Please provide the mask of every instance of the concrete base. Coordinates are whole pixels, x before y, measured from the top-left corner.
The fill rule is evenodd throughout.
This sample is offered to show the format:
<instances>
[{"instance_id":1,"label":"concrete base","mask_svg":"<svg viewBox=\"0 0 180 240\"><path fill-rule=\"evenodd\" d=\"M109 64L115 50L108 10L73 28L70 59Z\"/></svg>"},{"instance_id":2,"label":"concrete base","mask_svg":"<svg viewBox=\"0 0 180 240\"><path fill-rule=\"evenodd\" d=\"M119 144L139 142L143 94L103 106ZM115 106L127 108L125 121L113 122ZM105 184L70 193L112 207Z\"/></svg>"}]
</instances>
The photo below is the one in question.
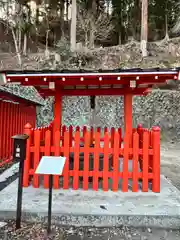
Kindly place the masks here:
<instances>
[{"instance_id":1,"label":"concrete base","mask_svg":"<svg viewBox=\"0 0 180 240\"><path fill-rule=\"evenodd\" d=\"M77 190L78 191L70 190L53 190L52 222L63 225L86 226L95 226L100 227L125 225L142 227L146 226L150 227L179 228L180 224L180 192L163 176L161 176L161 193L154 193L150 192L144 193L140 192L136 193L129 192L127 193L110 191L106 192L100 191L96 192L91 190L87 191ZM23 218L27 221L47 221L48 195L48 191L42 188L38 189L30 187L24 188L23 197ZM15 218L16 214L17 182L16 180L3 190L0 195L0 219L8 219Z\"/></svg>"}]
</instances>

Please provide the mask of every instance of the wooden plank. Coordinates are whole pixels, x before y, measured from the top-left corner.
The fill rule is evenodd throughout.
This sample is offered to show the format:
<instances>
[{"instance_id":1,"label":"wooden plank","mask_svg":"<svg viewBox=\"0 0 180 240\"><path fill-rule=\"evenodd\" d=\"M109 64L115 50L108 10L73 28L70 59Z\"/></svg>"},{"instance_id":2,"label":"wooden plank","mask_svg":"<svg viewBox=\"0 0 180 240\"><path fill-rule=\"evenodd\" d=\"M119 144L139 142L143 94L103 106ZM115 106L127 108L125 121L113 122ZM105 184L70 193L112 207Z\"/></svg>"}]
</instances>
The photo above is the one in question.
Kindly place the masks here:
<instances>
[{"instance_id":1,"label":"wooden plank","mask_svg":"<svg viewBox=\"0 0 180 240\"><path fill-rule=\"evenodd\" d=\"M93 144L94 140L94 128L92 126L90 129L90 144Z\"/></svg>"},{"instance_id":2,"label":"wooden plank","mask_svg":"<svg viewBox=\"0 0 180 240\"><path fill-rule=\"evenodd\" d=\"M139 135L136 131L133 135L133 167L132 172L133 170L132 183L132 191L134 192L138 192L138 170L139 154Z\"/></svg>"},{"instance_id":3,"label":"wooden plank","mask_svg":"<svg viewBox=\"0 0 180 240\"><path fill-rule=\"evenodd\" d=\"M114 146L114 140L115 128L113 126L111 129L111 148L115 147Z\"/></svg>"},{"instance_id":4,"label":"wooden plank","mask_svg":"<svg viewBox=\"0 0 180 240\"><path fill-rule=\"evenodd\" d=\"M119 138L119 148L121 148L122 142L122 129L120 128L118 128Z\"/></svg>"},{"instance_id":5,"label":"wooden plank","mask_svg":"<svg viewBox=\"0 0 180 240\"><path fill-rule=\"evenodd\" d=\"M30 155L31 157L30 151L30 147L32 139L32 131L31 126L30 124L26 124L24 128L24 133L28 135L30 137L27 139L26 150L26 158L24 164L24 168L23 183L23 187L28 187L29 185L30 168Z\"/></svg>"},{"instance_id":6,"label":"wooden plank","mask_svg":"<svg viewBox=\"0 0 180 240\"><path fill-rule=\"evenodd\" d=\"M62 94L66 96L103 96L108 95L119 96L128 94L137 95L142 95L148 88L149 87L146 87L142 88L136 88L132 90L131 88L116 88L98 89L66 89L62 90Z\"/></svg>"},{"instance_id":7,"label":"wooden plank","mask_svg":"<svg viewBox=\"0 0 180 240\"><path fill-rule=\"evenodd\" d=\"M127 133L129 132L125 133L124 142L124 147L123 162L123 166L122 181L122 191L124 192L128 192L128 170L129 154L129 133Z\"/></svg>"},{"instance_id":8,"label":"wooden plank","mask_svg":"<svg viewBox=\"0 0 180 240\"><path fill-rule=\"evenodd\" d=\"M70 132L66 131L64 134L64 155L66 158L66 162L64 167L63 176L64 177L63 180L63 189L68 189L69 187L69 158L70 150L70 146L72 143L72 142L70 143L70 137L72 137L72 132L68 131Z\"/></svg>"},{"instance_id":9,"label":"wooden plank","mask_svg":"<svg viewBox=\"0 0 180 240\"><path fill-rule=\"evenodd\" d=\"M78 189L79 185L79 161L80 145L80 133L81 132L77 131L75 133L75 137L74 141L75 139L74 150L74 165L73 174L74 172L73 177L73 189L76 190Z\"/></svg>"},{"instance_id":10,"label":"wooden plank","mask_svg":"<svg viewBox=\"0 0 180 240\"><path fill-rule=\"evenodd\" d=\"M142 172L143 176L142 183L142 191L144 192L148 192L148 173L149 157L149 152L148 154L149 146L149 133L147 129L145 129L143 135L143 167Z\"/></svg>"},{"instance_id":11,"label":"wooden plank","mask_svg":"<svg viewBox=\"0 0 180 240\"><path fill-rule=\"evenodd\" d=\"M159 127L155 127L151 130L153 130L153 161L153 174L152 191L155 192L160 192L160 129Z\"/></svg>"},{"instance_id":12,"label":"wooden plank","mask_svg":"<svg viewBox=\"0 0 180 240\"><path fill-rule=\"evenodd\" d=\"M74 146L72 145L73 139L73 128L71 124L69 127L69 135L68 139L69 137L69 142L68 147L70 144L70 147ZM66 135L67 135L67 134L66 133Z\"/></svg>"},{"instance_id":13,"label":"wooden plank","mask_svg":"<svg viewBox=\"0 0 180 240\"><path fill-rule=\"evenodd\" d=\"M35 171L39 163L40 159L40 130L36 130L34 133L34 168L33 166L34 170ZM40 187L39 186L39 176L38 174L34 174L33 181L33 186L36 188Z\"/></svg>"},{"instance_id":14,"label":"wooden plank","mask_svg":"<svg viewBox=\"0 0 180 240\"><path fill-rule=\"evenodd\" d=\"M109 149L110 137L108 132L106 131L104 135L104 150L103 148L104 153L103 168L103 191L108 191L109 185L108 180L109 180L108 176L109 170Z\"/></svg>"},{"instance_id":15,"label":"wooden plank","mask_svg":"<svg viewBox=\"0 0 180 240\"><path fill-rule=\"evenodd\" d=\"M115 131L114 134L114 141L113 156L113 177L112 190L114 191L118 191L119 177L118 178L119 168L119 135L118 131Z\"/></svg>"},{"instance_id":16,"label":"wooden plank","mask_svg":"<svg viewBox=\"0 0 180 240\"><path fill-rule=\"evenodd\" d=\"M84 163L83 178L83 190L88 190L89 180L89 151L90 147L89 146L90 138L90 134L87 130L84 137Z\"/></svg>"},{"instance_id":17,"label":"wooden plank","mask_svg":"<svg viewBox=\"0 0 180 240\"><path fill-rule=\"evenodd\" d=\"M66 126L64 124L62 127L62 134L61 132L62 140L62 146L64 146L64 134L66 131Z\"/></svg>"},{"instance_id":18,"label":"wooden plank","mask_svg":"<svg viewBox=\"0 0 180 240\"><path fill-rule=\"evenodd\" d=\"M108 133L108 127L105 127L104 130L104 135L107 131Z\"/></svg>"},{"instance_id":19,"label":"wooden plank","mask_svg":"<svg viewBox=\"0 0 180 240\"><path fill-rule=\"evenodd\" d=\"M98 188L98 181L99 165L99 154L100 150L99 152L100 144L100 134L99 132L95 132L95 138L94 153L94 162L93 177L93 190L96 190L97 192Z\"/></svg>"},{"instance_id":20,"label":"wooden plank","mask_svg":"<svg viewBox=\"0 0 180 240\"><path fill-rule=\"evenodd\" d=\"M51 131L47 130L49 131L46 131L45 136L45 150L44 155L46 156L50 156L51 154L50 150L51 148ZM49 188L49 175L44 175L44 188Z\"/></svg>"},{"instance_id":21,"label":"wooden plank","mask_svg":"<svg viewBox=\"0 0 180 240\"><path fill-rule=\"evenodd\" d=\"M60 156L60 131L56 131L54 137L54 142L55 140L54 144L55 148L54 155L56 156ZM54 189L59 189L60 185L59 184L59 176L54 176L53 179L53 185Z\"/></svg>"}]
</instances>

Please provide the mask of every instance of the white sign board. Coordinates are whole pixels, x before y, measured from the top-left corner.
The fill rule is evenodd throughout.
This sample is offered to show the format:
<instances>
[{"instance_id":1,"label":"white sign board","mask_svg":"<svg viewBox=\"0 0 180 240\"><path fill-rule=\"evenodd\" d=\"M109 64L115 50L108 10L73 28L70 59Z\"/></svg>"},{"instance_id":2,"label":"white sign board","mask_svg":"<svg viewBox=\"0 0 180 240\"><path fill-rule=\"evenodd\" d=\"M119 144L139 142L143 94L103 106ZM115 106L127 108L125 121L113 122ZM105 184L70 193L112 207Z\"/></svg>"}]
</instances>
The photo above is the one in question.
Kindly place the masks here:
<instances>
[{"instance_id":1,"label":"white sign board","mask_svg":"<svg viewBox=\"0 0 180 240\"><path fill-rule=\"evenodd\" d=\"M40 174L57 175L62 175L62 174L66 159L66 157L47 156L43 156L41 159L39 164L35 172L36 174Z\"/></svg>"}]
</instances>

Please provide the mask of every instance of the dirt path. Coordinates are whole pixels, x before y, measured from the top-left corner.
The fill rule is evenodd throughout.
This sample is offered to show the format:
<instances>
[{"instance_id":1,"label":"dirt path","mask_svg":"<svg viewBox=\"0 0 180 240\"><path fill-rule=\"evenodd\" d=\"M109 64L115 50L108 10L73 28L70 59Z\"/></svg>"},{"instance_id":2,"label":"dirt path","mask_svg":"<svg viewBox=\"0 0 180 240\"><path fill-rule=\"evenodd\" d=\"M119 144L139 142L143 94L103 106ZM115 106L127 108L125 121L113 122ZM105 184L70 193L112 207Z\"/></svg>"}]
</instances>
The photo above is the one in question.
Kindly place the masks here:
<instances>
[{"instance_id":1,"label":"dirt path","mask_svg":"<svg viewBox=\"0 0 180 240\"><path fill-rule=\"evenodd\" d=\"M161 150L161 174L165 175L168 179L170 179L174 186L176 186L180 191L180 143L173 144L163 143L162 143Z\"/></svg>"}]
</instances>

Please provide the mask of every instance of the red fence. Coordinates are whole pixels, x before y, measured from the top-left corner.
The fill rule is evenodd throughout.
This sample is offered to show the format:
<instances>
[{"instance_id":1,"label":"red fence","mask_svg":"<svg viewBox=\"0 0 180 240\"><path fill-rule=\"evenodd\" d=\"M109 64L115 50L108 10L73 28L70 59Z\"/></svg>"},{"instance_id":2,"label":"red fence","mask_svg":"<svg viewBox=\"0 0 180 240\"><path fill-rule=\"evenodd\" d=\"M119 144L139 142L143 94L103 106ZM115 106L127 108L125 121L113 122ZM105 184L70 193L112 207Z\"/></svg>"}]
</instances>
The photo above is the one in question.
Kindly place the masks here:
<instances>
[{"instance_id":1,"label":"red fence","mask_svg":"<svg viewBox=\"0 0 180 240\"><path fill-rule=\"evenodd\" d=\"M36 110L35 106L26 106L22 104L15 104L11 102L0 101L0 160L7 159L11 157L12 155L12 142L11 138L13 135L20 134L24 132L24 125L28 122L29 122L34 126L35 126L36 120Z\"/></svg>"},{"instance_id":2,"label":"red fence","mask_svg":"<svg viewBox=\"0 0 180 240\"><path fill-rule=\"evenodd\" d=\"M141 129L134 129L132 134L130 135L126 133L123 140L120 128L119 130L111 129L110 133L106 127L103 131L99 128L94 131L88 131L85 126L82 130L78 127L74 131L72 127L66 128L65 126L59 131L54 132L50 130L45 131L44 141L42 141L42 134L40 129L34 130L27 124L25 131L30 137L27 143L27 149L24 173L24 187L28 186L32 179L32 185L37 188L41 185L41 179L45 188L48 188L49 184L49 176L40 176L35 174L35 170L42 156L65 156L67 159L62 177L54 176L54 188L59 188L68 189L68 188L88 190L90 188L97 191L100 187L106 192L109 188L116 192L121 186L122 192L128 192L128 180L132 179L132 191L135 192L139 190L139 179L142 183L142 191L149 191L149 184L151 183L153 192L160 192L160 129L155 127L151 130L145 129L138 131ZM133 161L132 167L132 171L129 171L128 161ZM122 178L122 185L118 184ZM121 170L120 166L121 162L123 166ZM139 163L141 170L138 169Z\"/></svg>"}]
</instances>

